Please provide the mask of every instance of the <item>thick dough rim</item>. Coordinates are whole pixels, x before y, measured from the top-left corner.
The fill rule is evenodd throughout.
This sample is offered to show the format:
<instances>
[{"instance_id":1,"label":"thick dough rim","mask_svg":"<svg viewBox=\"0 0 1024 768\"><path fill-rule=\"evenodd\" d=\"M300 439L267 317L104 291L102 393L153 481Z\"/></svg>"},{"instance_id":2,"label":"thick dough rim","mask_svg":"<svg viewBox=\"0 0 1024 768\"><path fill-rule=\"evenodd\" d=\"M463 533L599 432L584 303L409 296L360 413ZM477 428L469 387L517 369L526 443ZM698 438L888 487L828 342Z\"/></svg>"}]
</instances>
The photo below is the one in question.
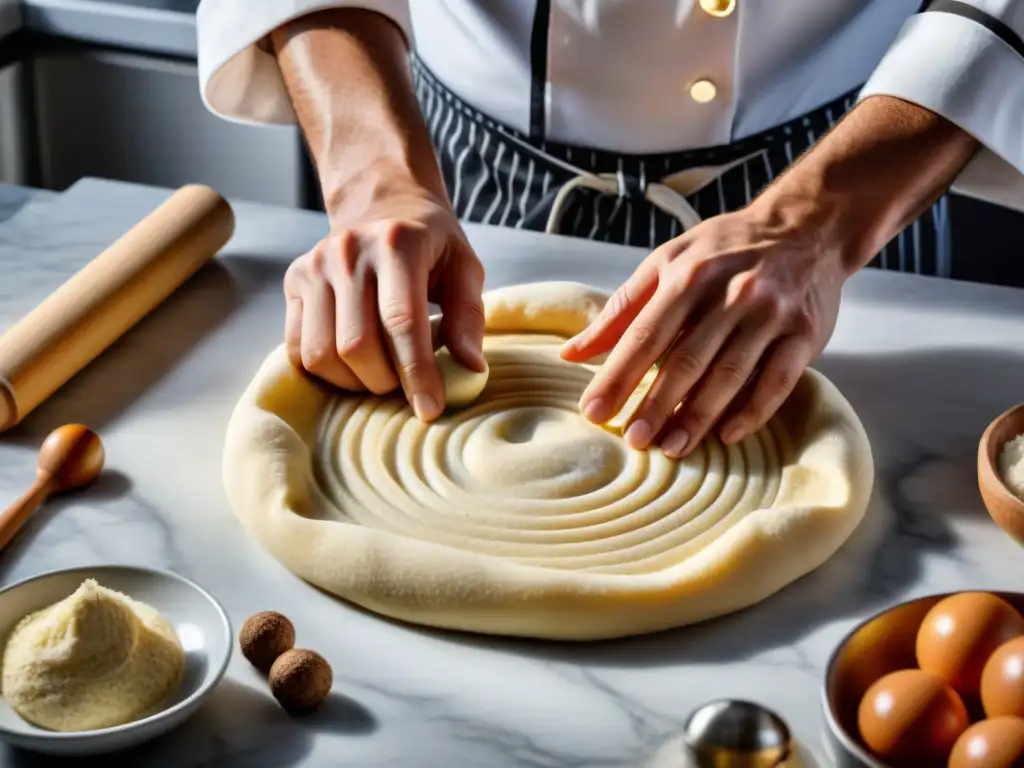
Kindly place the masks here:
<instances>
[{"instance_id":1,"label":"thick dough rim","mask_svg":"<svg viewBox=\"0 0 1024 768\"><path fill-rule=\"evenodd\" d=\"M250 535L292 572L315 586L384 616L423 625L472 632L563 640L596 640L647 633L699 622L753 605L821 565L839 549L864 517L875 475L868 437L852 406L822 374L808 369L779 413L797 450L784 468L779 496L772 507L753 511L698 553L670 568L646 574L607 574L551 569L474 553L350 523L312 519L302 515L314 482L310 447L292 425L315 421L330 396L326 389L292 367L282 345L268 356L239 400L228 424L222 472L229 501ZM582 329L600 310L609 294L578 283L536 283L505 287L485 294L488 333L535 331L569 336Z\"/></svg>"}]
</instances>

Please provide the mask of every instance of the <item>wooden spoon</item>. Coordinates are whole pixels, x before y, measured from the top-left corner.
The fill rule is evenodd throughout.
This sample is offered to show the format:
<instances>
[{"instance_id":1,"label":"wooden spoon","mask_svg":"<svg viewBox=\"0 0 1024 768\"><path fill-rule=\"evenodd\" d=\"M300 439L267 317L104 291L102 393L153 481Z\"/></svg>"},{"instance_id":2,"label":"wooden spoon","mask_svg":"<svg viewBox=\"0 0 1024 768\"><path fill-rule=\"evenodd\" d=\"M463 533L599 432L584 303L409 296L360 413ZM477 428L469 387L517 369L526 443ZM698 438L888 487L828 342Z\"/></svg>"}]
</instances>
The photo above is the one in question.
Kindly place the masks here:
<instances>
[{"instance_id":1,"label":"wooden spoon","mask_svg":"<svg viewBox=\"0 0 1024 768\"><path fill-rule=\"evenodd\" d=\"M103 467L105 455L102 443L98 435L87 427L75 423L57 428L46 438L41 447L38 460L36 481L26 492L0 515L0 549L4 548L14 537L32 513L52 494L74 490L88 485L98 477Z\"/></svg>"}]
</instances>

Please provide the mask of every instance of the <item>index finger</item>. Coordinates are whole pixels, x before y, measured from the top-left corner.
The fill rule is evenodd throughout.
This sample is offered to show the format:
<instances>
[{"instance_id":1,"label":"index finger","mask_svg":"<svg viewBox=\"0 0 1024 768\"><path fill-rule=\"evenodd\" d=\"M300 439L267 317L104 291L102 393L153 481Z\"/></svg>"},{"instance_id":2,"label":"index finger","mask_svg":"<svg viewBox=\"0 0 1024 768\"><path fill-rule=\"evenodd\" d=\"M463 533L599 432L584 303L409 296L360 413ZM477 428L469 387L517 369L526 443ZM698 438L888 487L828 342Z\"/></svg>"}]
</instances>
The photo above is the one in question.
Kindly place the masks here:
<instances>
[{"instance_id":1,"label":"index finger","mask_svg":"<svg viewBox=\"0 0 1024 768\"><path fill-rule=\"evenodd\" d=\"M612 295L596 318L583 330L564 344L560 352L562 358L570 362L584 362L613 348L642 309L652 298L658 286L658 272L646 259L629 278Z\"/></svg>"},{"instance_id":2,"label":"index finger","mask_svg":"<svg viewBox=\"0 0 1024 768\"><path fill-rule=\"evenodd\" d=\"M425 260L416 260L394 257L382 261L378 268L378 301L381 323L404 391L417 417L424 421L432 421L440 415L444 408L444 388L443 381L435 360L428 303L428 277Z\"/></svg>"},{"instance_id":3,"label":"index finger","mask_svg":"<svg viewBox=\"0 0 1024 768\"><path fill-rule=\"evenodd\" d=\"M688 307L668 292L656 291L654 296L636 316L612 350L581 396L580 407L586 418L595 423L602 423L618 412L646 374L675 340L687 315Z\"/></svg>"}]
</instances>

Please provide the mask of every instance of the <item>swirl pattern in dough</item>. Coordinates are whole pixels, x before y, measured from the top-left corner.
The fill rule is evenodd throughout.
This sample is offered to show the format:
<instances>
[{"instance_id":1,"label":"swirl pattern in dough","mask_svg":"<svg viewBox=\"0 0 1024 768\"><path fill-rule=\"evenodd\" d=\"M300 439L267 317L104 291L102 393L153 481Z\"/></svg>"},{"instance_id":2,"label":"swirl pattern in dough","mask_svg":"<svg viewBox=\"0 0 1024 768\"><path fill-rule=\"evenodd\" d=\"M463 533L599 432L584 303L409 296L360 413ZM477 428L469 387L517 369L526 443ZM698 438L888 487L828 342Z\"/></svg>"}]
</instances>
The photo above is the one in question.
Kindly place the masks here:
<instances>
[{"instance_id":1,"label":"swirl pattern in dough","mask_svg":"<svg viewBox=\"0 0 1024 768\"><path fill-rule=\"evenodd\" d=\"M227 490L237 514L257 539L291 570L320 587L384 615L429 625L480 632L564 639L594 639L642 633L695 622L750 605L819 565L843 543L863 516L872 484L872 462L866 436L848 404L821 375L809 370L778 415L756 435L728 448L711 437L685 461L671 460L658 449L634 452L621 438L582 419L576 404L595 368L563 362L557 352L563 339L584 327L602 306L607 295L578 284L555 283L511 287L489 293L486 297L488 382L478 401L427 426L417 421L400 398L332 394L291 368L282 348L270 356L241 400L229 425L224 467Z\"/></svg>"}]
</instances>

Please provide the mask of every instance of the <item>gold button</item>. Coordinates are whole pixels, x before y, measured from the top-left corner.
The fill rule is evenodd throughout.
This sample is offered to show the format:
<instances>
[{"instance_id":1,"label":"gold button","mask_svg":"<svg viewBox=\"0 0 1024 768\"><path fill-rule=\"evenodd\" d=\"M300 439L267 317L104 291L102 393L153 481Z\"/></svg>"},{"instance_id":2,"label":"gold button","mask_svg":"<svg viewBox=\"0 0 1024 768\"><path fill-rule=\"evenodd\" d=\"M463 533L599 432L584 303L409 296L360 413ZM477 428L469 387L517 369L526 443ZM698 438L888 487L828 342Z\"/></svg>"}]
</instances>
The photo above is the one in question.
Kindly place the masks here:
<instances>
[{"instance_id":1,"label":"gold button","mask_svg":"<svg viewBox=\"0 0 1024 768\"><path fill-rule=\"evenodd\" d=\"M700 0L700 5L703 10L710 15L720 18L726 17L734 12L736 5L736 0Z\"/></svg>"},{"instance_id":2,"label":"gold button","mask_svg":"<svg viewBox=\"0 0 1024 768\"><path fill-rule=\"evenodd\" d=\"M690 91L691 98L698 103L706 103L710 102L716 97L717 89L715 85L709 80L700 80L692 84Z\"/></svg>"}]
</instances>

